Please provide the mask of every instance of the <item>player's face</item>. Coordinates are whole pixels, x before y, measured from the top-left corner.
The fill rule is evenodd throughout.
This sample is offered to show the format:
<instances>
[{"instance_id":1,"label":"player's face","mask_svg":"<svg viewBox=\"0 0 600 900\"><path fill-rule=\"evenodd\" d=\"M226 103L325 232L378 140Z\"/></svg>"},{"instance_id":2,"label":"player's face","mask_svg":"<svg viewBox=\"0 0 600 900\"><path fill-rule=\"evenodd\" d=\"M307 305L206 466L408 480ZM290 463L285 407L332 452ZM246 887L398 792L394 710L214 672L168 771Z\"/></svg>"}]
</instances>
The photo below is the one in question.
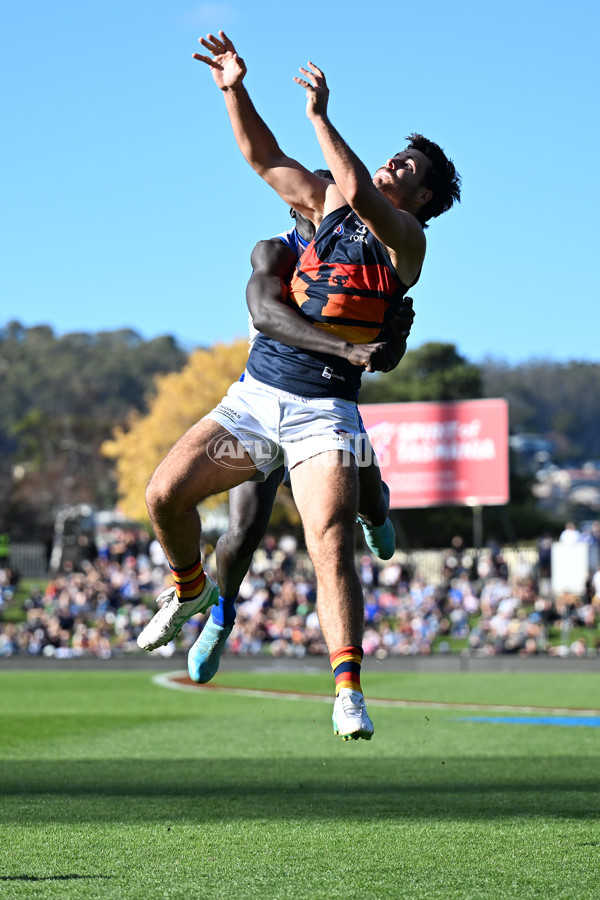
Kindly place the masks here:
<instances>
[{"instance_id":1,"label":"player's face","mask_svg":"<svg viewBox=\"0 0 600 900\"><path fill-rule=\"evenodd\" d=\"M374 185L394 203L401 208L413 199L422 186L424 178L431 164L426 155L417 150L406 150L398 153L387 161L385 165L378 169L373 178Z\"/></svg>"}]
</instances>

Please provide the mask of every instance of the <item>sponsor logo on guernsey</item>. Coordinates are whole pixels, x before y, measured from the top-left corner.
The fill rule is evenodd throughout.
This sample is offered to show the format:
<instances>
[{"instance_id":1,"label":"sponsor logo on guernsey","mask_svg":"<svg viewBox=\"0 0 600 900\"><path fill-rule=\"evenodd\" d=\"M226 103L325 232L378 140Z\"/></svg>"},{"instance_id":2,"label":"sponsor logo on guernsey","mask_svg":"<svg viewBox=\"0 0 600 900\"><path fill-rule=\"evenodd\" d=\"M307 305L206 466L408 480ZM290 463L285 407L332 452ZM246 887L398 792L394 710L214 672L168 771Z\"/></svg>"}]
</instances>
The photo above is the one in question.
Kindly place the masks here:
<instances>
[{"instance_id":1,"label":"sponsor logo on guernsey","mask_svg":"<svg viewBox=\"0 0 600 900\"><path fill-rule=\"evenodd\" d=\"M331 380L332 378L340 380L345 382L345 377L341 375L335 373L331 367L326 366L323 370L322 377Z\"/></svg>"},{"instance_id":2,"label":"sponsor logo on guernsey","mask_svg":"<svg viewBox=\"0 0 600 900\"><path fill-rule=\"evenodd\" d=\"M344 227L342 223L341 223L334 229L333 233L338 236L343 234L344 232Z\"/></svg>"},{"instance_id":3,"label":"sponsor logo on guernsey","mask_svg":"<svg viewBox=\"0 0 600 900\"><path fill-rule=\"evenodd\" d=\"M356 233L350 236L350 240L357 242L365 242L366 244L367 239L368 231L367 227L359 220L355 220L355 225L357 226Z\"/></svg>"}]
</instances>

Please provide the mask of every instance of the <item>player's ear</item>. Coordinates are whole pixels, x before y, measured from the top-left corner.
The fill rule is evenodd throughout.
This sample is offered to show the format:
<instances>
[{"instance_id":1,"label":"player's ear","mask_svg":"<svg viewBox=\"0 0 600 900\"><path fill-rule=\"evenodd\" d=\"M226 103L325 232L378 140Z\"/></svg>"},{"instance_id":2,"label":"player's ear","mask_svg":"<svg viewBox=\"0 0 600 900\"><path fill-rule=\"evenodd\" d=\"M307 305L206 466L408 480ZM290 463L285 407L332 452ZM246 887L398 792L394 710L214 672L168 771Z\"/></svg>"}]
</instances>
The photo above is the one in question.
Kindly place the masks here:
<instances>
[{"instance_id":1,"label":"player's ear","mask_svg":"<svg viewBox=\"0 0 600 900\"><path fill-rule=\"evenodd\" d=\"M422 187L419 191L417 195L417 199L421 205L424 205L430 201L433 196L433 192L429 189Z\"/></svg>"}]
</instances>

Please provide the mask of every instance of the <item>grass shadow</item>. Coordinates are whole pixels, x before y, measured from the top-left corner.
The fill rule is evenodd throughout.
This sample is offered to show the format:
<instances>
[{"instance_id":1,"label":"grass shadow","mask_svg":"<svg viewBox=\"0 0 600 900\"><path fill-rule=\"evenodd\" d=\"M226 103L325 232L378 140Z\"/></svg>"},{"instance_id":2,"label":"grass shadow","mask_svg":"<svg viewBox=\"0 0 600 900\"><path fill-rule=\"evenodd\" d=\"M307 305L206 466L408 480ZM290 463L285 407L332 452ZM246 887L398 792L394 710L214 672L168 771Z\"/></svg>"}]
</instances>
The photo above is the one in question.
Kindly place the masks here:
<instances>
[{"instance_id":1,"label":"grass shadow","mask_svg":"<svg viewBox=\"0 0 600 900\"><path fill-rule=\"evenodd\" d=\"M95 822L100 821L148 822L252 820L263 819L299 820L316 818L345 821L367 816L375 820L414 818L457 819L501 819L514 816L546 816L592 819L600 816L600 787L596 771L597 759L590 757L487 757L347 759L334 762L317 758L236 759L203 761L197 759L155 760L5 761L0 774L0 801L3 821L23 825L45 822Z\"/></svg>"}]
</instances>

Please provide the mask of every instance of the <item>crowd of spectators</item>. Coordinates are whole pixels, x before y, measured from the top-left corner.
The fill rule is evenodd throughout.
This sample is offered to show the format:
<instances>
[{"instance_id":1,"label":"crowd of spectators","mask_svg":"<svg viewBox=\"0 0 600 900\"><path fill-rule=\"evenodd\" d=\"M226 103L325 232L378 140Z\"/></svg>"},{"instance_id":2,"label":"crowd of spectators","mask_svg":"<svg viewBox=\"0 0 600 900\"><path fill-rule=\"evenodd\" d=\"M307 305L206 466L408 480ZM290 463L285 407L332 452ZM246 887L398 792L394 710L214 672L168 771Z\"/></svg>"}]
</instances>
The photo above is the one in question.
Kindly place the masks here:
<instances>
[{"instance_id":1,"label":"crowd of spectators","mask_svg":"<svg viewBox=\"0 0 600 900\"><path fill-rule=\"evenodd\" d=\"M580 656L600 654L600 568L589 580L585 593L553 595L542 564L511 575L499 546L493 545L474 558L458 537L441 557L439 578L427 581L409 564L383 563L366 554L359 558L358 569L365 596L364 652L378 658L461 651L482 656L502 654ZM137 636L155 612L155 597L171 582L167 563L159 544L144 533L123 530L76 565L67 561L44 589L33 587L24 600L15 600L19 576L6 565L0 569L0 657L38 655L60 658L87 656L103 658L140 652L136 643ZM291 535L278 539L267 535L240 590L236 625L227 646L229 654L302 658L327 653L318 622L314 575L307 556ZM189 648L206 621L203 616L190 620L175 643L154 652L165 655ZM2 614L19 603L20 615L7 617Z\"/></svg>"}]
</instances>

